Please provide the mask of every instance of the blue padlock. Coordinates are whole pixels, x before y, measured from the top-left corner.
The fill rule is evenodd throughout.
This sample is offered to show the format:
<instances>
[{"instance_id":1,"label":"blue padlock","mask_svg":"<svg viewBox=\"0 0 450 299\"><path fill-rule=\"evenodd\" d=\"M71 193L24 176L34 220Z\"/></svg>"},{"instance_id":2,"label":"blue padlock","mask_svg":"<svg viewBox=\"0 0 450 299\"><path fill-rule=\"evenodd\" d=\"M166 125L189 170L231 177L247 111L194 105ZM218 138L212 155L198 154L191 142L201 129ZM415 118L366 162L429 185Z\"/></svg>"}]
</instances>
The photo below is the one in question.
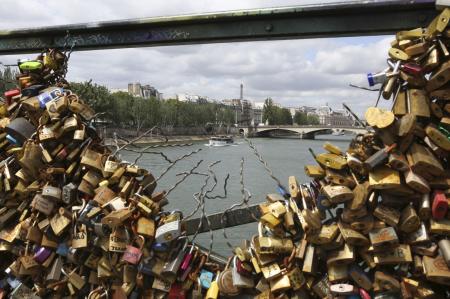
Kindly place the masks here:
<instances>
[{"instance_id":1,"label":"blue padlock","mask_svg":"<svg viewBox=\"0 0 450 299\"><path fill-rule=\"evenodd\" d=\"M56 88L49 92L45 92L37 96L38 99L40 104L40 108L45 108L47 103L57 98L63 93L63 89L61 88Z\"/></svg>"},{"instance_id":2,"label":"blue padlock","mask_svg":"<svg viewBox=\"0 0 450 299\"><path fill-rule=\"evenodd\" d=\"M8 141L10 143L14 145L20 145L16 139L11 136L12 135L7 134L6 137L6 138Z\"/></svg>"},{"instance_id":3,"label":"blue padlock","mask_svg":"<svg viewBox=\"0 0 450 299\"><path fill-rule=\"evenodd\" d=\"M157 252L166 252L169 248L168 244L155 242L152 247L153 250Z\"/></svg>"},{"instance_id":4,"label":"blue padlock","mask_svg":"<svg viewBox=\"0 0 450 299\"><path fill-rule=\"evenodd\" d=\"M212 272L202 269L199 276L201 286L205 289L209 289L213 280L214 275Z\"/></svg>"},{"instance_id":5,"label":"blue padlock","mask_svg":"<svg viewBox=\"0 0 450 299\"><path fill-rule=\"evenodd\" d=\"M65 243L59 243L57 248L56 250L56 254L63 256L67 256L69 251L69 248L67 244Z\"/></svg>"}]
</instances>

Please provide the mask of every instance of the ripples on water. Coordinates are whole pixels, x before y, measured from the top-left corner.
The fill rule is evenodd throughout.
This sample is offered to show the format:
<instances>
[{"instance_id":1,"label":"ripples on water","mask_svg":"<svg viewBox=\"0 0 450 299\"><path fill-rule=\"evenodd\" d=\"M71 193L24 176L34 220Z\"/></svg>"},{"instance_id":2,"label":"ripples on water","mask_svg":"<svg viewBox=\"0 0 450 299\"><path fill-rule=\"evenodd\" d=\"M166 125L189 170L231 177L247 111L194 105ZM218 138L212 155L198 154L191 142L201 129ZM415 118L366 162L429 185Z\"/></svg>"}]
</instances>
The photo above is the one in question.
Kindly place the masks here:
<instances>
[{"instance_id":1,"label":"ripples on water","mask_svg":"<svg viewBox=\"0 0 450 299\"><path fill-rule=\"evenodd\" d=\"M214 167L219 183L213 195L219 194L223 195L223 182L227 174L231 174L228 183L228 195L226 199L207 200L206 207L207 213L216 213L224 210L232 205L241 201L240 184L240 163L242 156L244 160L244 185L252 193L251 204L264 202L266 193L276 193L276 184L267 173L263 166L257 159L245 141L237 138L235 146L213 147L204 146L205 142L200 142L188 147L154 149L153 151L161 151L172 160L180 156L200 148L200 152L178 163L159 181L157 190L168 190L179 178L176 174L191 169L200 159L204 160L198 169L199 172L206 172L209 164L220 159L221 162ZM317 136L315 140L255 138L251 140L272 169L275 176L279 178L283 184L287 186L288 176L295 175L299 183L310 181L304 173L303 165L316 163L307 149L311 148L317 153L323 152L322 145L326 139L345 150L348 146L351 136L341 136L323 135ZM192 194L200 191L201 186L204 182L204 177L196 176L190 176L169 195L169 204L164 208L168 210L179 209L187 215L197 206ZM250 239L252 235L257 233L257 223L253 223L227 229L227 234L232 244L238 246L241 239ZM170 165L160 155L146 154L139 161L139 165L148 169L157 177ZM222 229L214 232L214 251L228 256L230 252L223 238ZM198 236L195 242L205 246L209 246L209 233L203 233ZM122 158L128 161L134 161L136 154L128 152L122 152ZM214 181L211 179L208 190Z\"/></svg>"}]
</instances>

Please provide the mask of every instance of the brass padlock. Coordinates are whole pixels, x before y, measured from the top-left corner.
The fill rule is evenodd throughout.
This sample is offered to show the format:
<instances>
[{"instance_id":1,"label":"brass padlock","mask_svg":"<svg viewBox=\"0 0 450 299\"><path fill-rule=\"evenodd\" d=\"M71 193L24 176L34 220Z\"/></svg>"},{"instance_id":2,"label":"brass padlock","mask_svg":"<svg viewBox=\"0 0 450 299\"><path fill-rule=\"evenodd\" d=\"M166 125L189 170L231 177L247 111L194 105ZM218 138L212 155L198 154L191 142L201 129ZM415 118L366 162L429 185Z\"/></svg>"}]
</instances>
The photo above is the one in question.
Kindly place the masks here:
<instances>
[{"instance_id":1,"label":"brass padlock","mask_svg":"<svg viewBox=\"0 0 450 299\"><path fill-rule=\"evenodd\" d=\"M410 246L406 244L400 244L399 246L394 248L387 251L379 252L374 253L374 258L375 264L380 265L396 264L403 263L410 263L413 261Z\"/></svg>"},{"instance_id":2,"label":"brass padlock","mask_svg":"<svg viewBox=\"0 0 450 299\"><path fill-rule=\"evenodd\" d=\"M50 225L52 229L56 236L60 236L64 231L70 224L72 220L71 218L71 214L66 211L63 207L61 207L58 212L52 217L50 221Z\"/></svg>"},{"instance_id":3,"label":"brass padlock","mask_svg":"<svg viewBox=\"0 0 450 299\"><path fill-rule=\"evenodd\" d=\"M420 226L421 225L420 220L414 208L411 204L409 204L403 209L399 223L399 229L406 233L411 233L418 230Z\"/></svg>"},{"instance_id":4,"label":"brass padlock","mask_svg":"<svg viewBox=\"0 0 450 299\"><path fill-rule=\"evenodd\" d=\"M369 235L370 241L375 250L383 250L387 248L390 248L398 246L399 242L398 237L394 228L392 227L384 227L386 228L381 228L375 229L369 232Z\"/></svg>"},{"instance_id":5,"label":"brass padlock","mask_svg":"<svg viewBox=\"0 0 450 299\"><path fill-rule=\"evenodd\" d=\"M394 209L383 205L379 203L373 213L374 216L388 224L394 227L399 223L400 219L400 213Z\"/></svg>"},{"instance_id":6,"label":"brass padlock","mask_svg":"<svg viewBox=\"0 0 450 299\"><path fill-rule=\"evenodd\" d=\"M354 196L353 192L347 187L346 186L338 185L337 186L327 185L322 188L322 191L333 204L337 204L348 201L352 200Z\"/></svg>"}]
</instances>

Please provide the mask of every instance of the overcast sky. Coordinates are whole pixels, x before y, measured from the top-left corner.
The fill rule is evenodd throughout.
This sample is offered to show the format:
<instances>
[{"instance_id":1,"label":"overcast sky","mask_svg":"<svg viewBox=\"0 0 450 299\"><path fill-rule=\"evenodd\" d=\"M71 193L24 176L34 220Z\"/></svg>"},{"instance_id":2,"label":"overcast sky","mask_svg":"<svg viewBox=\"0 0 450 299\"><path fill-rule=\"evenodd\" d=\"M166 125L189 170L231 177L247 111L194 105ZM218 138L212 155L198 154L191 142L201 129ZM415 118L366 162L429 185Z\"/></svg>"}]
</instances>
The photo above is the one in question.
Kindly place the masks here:
<instances>
[{"instance_id":1,"label":"overcast sky","mask_svg":"<svg viewBox=\"0 0 450 299\"><path fill-rule=\"evenodd\" d=\"M349 83L367 86L366 73L385 69L388 47L392 36L372 37L295 40L161 47L74 52L71 57L69 65L68 79L74 81L83 81L91 79L95 82L111 88L126 88L129 81L154 85L166 98L177 93L200 94L214 99L239 98L239 84L244 83L244 98L258 102L270 97L285 106L318 105L329 103L332 107L339 108L344 101L360 114L369 106L374 104L377 93L348 87ZM312 0L285 0L281 1L269 0L212 0L153 0L149 1L131 0L92 0L88 1L74 0L46 0L34 1L0 0L0 30L18 28L158 16L280 6L300 5L316 2ZM4 63L15 63L18 56L0 56L0 61ZM34 55L21 55L20 57L34 57Z\"/></svg>"}]
</instances>

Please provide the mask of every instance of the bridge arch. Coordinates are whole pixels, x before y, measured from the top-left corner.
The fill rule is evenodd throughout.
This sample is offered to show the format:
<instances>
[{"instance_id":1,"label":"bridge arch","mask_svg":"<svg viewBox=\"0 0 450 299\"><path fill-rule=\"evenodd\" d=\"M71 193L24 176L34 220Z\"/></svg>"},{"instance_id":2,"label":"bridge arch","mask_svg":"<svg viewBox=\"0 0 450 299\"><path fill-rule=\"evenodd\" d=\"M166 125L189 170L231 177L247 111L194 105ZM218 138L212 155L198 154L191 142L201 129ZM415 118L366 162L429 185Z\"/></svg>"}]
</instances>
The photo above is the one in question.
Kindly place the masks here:
<instances>
[{"instance_id":1,"label":"bridge arch","mask_svg":"<svg viewBox=\"0 0 450 299\"><path fill-rule=\"evenodd\" d=\"M341 132L363 133L367 132L367 129L360 127L338 127L318 125L319 126L275 126L241 127L239 131L243 130L244 135L248 136L259 137L273 137L277 135L280 136L285 135L291 133L299 136L299 138L310 139L314 139L315 135L322 134L329 134L336 131Z\"/></svg>"}]
</instances>

